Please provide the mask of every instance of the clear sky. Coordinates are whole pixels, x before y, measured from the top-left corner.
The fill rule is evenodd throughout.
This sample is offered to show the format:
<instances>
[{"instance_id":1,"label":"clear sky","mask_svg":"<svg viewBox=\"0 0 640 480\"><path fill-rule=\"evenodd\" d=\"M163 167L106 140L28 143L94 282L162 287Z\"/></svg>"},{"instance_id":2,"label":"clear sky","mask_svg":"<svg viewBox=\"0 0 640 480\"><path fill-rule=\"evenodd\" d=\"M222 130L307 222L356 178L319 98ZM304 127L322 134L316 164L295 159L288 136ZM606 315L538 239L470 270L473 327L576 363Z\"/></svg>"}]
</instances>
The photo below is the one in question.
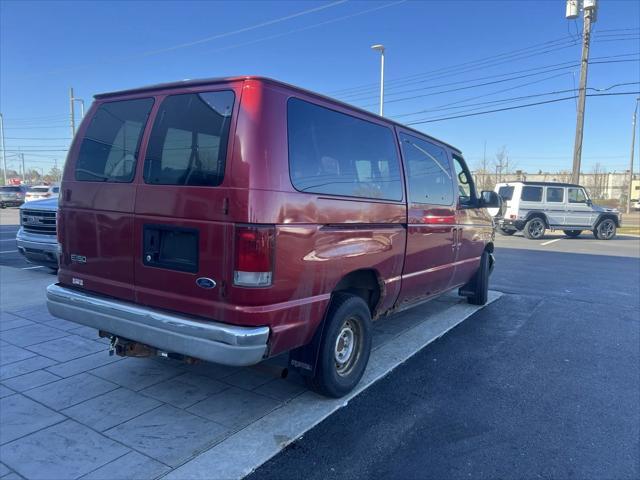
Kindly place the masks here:
<instances>
[{"instance_id":1,"label":"clear sky","mask_svg":"<svg viewBox=\"0 0 640 480\"><path fill-rule=\"evenodd\" d=\"M61 165L70 138L68 87L88 104L95 93L180 79L252 74L274 77L376 111L380 56L369 47L376 42L386 45L387 100L384 114L405 123L473 113L572 96L579 77L581 21L565 20L565 0L513 1L307 1L160 1L38 2L1 0L0 5L0 110L4 117L9 168L17 168L15 151L23 150L28 168L49 169L56 158ZM531 172L570 169L574 140L576 105L573 99L526 108L413 125L417 128L461 148L472 167L479 166L485 143L489 160L504 145L509 153L511 165ZM640 91L640 1L601 0L590 54L595 63L589 69L589 94L616 84L608 93ZM628 169L632 116L636 95L587 97L583 170L588 173L598 161L608 172Z\"/></svg>"}]
</instances>

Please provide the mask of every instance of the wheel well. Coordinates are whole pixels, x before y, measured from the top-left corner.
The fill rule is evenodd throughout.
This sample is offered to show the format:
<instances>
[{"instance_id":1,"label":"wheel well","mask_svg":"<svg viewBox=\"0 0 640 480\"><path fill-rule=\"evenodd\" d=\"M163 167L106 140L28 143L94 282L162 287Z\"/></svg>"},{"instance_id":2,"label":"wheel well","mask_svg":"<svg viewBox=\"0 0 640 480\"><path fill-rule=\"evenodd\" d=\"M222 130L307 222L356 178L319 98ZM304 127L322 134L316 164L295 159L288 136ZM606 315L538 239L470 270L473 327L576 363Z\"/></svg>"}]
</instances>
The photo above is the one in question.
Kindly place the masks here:
<instances>
[{"instance_id":1,"label":"wheel well","mask_svg":"<svg viewBox=\"0 0 640 480\"><path fill-rule=\"evenodd\" d=\"M545 214L541 212L533 212L528 214L526 218L525 223L532 219L533 218L537 218L535 217L542 219L545 224L545 227L549 228L549 224L547 218Z\"/></svg>"},{"instance_id":2,"label":"wheel well","mask_svg":"<svg viewBox=\"0 0 640 480\"><path fill-rule=\"evenodd\" d=\"M364 269L352 272L344 276L338 283L334 289L334 292L347 292L361 297L368 305L373 317L381 295L381 286L377 272L371 269Z\"/></svg>"},{"instance_id":3,"label":"wheel well","mask_svg":"<svg viewBox=\"0 0 640 480\"><path fill-rule=\"evenodd\" d=\"M619 219L617 215L615 215L608 213L603 213L605 214L600 214L595 223L594 222L594 226L597 226L601 221L605 219L609 219L613 220L617 228L618 226L619 228Z\"/></svg>"}]
</instances>

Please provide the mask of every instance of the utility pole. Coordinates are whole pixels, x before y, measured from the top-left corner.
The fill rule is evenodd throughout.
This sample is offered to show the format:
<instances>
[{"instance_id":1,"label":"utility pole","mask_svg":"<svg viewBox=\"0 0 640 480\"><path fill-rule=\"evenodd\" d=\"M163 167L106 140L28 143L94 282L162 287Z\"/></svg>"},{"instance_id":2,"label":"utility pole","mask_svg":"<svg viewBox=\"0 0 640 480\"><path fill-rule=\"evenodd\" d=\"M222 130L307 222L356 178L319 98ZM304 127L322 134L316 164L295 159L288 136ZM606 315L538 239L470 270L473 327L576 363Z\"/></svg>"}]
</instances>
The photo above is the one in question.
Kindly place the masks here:
<instances>
[{"instance_id":1,"label":"utility pole","mask_svg":"<svg viewBox=\"0 0 640 480\"><path fill-rule=\"evenodd\" d=\"M578 107L573 159L572 178L572 183L579 183L582 149L586 93L590 40L592 24L596 20L597 0L581 0L584 15L583 36L581 63L581 71L578 95ZM578 15L578 0L567 0L567 8L566 15L567 19L575 19Z\"/></svg>"},{"instance_id":2,"label":"utility pole","mask_svg":"<svg viewBox=\"0 0 640 480\"><path fill-rule=\"evenodd\" d=\"M5 147L4 134L3 117L1 113L0 114L0 138L2 146L2 150L3 172L3 176L4 184L6 187L7 183L7 173L6 158Z\"/></svg>"},{"instance_id":3,"label":"utility pole","mask_svg":"<svg viewBox=\"0 0 640 480\"><path fill-rule=\"evenodd\" d=\"M21 159L22 169L22 173L23 183L26 183L26 171L25 166L24 155L23 153L19 153L19 155Z\"/></svg>"},{"instance_id":4,"label":"utility pole","mask_svg":"<svg viewBox=\"0 0 640 480\"><path fill-rule=\"evenodd\" d=\"M636 98L636 103L632 119L632 134L631 149L630 158L629 177L629 181L626 210L626 213L629 214L631 209L631 202L633 178L634 151L635 144L636 122L637 117L638 105L640 101L640 97Z\"/></svg>"},{"instance_id":5,"label":"utility pole","mask_svg":"<svg viewBox=\"0 0 640 480\"><path fill-rule=\"evenodd\" d=\"M73 89L71 86L69 90L70 110L70 120L71 136L72 140L75 135L75 122L74 101L74 94Z\"/></svg>"},{"instance_id":6,"label":"utility pole","mask_svg":"<svg viewBox=\"0 0 640 480\"><path fill-rule=\"evenodd\" d=\"M484 142L483 158L482 169L483 180L482 178L482 190L486 189L487 187L486 182L487 178L487 174L486 153L486 139Z\"/></svg>"}]
</instances>

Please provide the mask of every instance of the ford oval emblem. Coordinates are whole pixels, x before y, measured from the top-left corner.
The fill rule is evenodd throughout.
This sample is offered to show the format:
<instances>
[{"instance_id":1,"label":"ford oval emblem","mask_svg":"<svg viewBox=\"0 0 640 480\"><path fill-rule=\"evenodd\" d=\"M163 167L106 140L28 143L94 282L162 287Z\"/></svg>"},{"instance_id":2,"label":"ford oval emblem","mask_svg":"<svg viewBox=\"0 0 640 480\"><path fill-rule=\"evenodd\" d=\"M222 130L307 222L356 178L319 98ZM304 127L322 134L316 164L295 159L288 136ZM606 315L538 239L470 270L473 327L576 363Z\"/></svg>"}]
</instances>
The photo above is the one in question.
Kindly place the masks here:
<instances>
[{"instance_id":1,"label":"ford oval emblem","mask_svg":"<svg viewBox=\"0 0 640 480\"><path fill-rule=\"evenodd\" d=\"M200 287L206 289L211 289L215 288L216 284L216 282L212 279L204 277L201 277L196 280L196 284Z\"/></svg>"}]
</instances>

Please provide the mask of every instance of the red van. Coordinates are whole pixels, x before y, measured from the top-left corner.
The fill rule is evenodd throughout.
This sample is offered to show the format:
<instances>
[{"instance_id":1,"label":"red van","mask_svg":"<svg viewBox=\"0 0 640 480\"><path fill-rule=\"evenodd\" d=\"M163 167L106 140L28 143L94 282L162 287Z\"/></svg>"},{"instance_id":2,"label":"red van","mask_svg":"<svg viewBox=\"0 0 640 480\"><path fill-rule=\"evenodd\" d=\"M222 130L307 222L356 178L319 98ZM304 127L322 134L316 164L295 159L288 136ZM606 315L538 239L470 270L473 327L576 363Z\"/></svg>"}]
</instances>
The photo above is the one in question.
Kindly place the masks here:
<instances>
[{"instance_id":1,"label":"red van","mask_svg":"<svg viewBox=\"0 0 640 480\"><path fill-rule=\"evenodd\" d=\"M61 248L58 283L47 288L48 308L53 315L98 329L120 354L138 355L156 353L233 365L249 365L288 351L291 365L308 377L311 386L327 396L342 396L358 384L370 355L372 321L456 288L474 304L486 303L495 228L485 208L499 205L495 192L477 194L469 171L458 149L392 121L317 94L269 78L239 77L174 83L97 95L71 146L63 177L57 228Z\"/></svg>"}]
</instances>

